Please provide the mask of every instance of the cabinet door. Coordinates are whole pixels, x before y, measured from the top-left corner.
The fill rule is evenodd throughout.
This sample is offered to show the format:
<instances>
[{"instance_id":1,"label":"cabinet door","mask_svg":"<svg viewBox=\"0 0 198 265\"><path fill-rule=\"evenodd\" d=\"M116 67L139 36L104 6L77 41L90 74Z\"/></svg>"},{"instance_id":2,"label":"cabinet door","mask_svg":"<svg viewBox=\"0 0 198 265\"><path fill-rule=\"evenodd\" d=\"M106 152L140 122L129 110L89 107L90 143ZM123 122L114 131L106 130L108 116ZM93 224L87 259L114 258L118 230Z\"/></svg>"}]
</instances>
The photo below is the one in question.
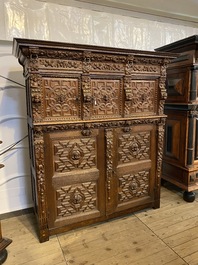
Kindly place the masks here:
<instances>
[{"instance_id":1,"label":"cabinet door","mask_svg":"<svg viewBox=\"0 0 198 265\"><path fill-rule=\"evenodd\" d=\"M49 217L48 224L50 229L65 226L75 224L84 222L84 225L87 220L96 219L104 215L105 210L104 177L104 136L101 130L100 134L96 128L95 130L87 132L85 136L83 136L83 131L68 131L47 133L45 136L46 153L45 157L45 161L47 180L47 200L49 212Z\"/></svg>"},{"instance_id":2,"label":"cabinet door","mask_svg":"<svg viewBox=\"0 0 198 265\"><path fill-rule=\"evenodd\" d=\"M106 132L107 146L107 183L108 181L107 190L107 213L111 214L115 212L124 211L149 203L151 204L154 199L154 189L156 181L155 177L156 175L156 130L154 125L138 125L133 127L119 128L115 129L111 132ZM108 172L108 168L112 168L112 172ZM109 136L112 135L112 138Z\"/></svg>"}]
</instances>

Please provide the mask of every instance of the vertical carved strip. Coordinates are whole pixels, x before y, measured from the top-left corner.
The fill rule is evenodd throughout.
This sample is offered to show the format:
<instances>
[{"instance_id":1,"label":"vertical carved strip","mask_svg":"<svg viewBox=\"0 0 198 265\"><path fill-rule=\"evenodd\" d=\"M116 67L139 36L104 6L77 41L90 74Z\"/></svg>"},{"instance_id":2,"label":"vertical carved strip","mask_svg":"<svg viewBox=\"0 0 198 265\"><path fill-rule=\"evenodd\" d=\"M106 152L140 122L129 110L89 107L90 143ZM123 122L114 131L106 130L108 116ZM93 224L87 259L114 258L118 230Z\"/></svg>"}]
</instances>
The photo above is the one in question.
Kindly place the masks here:
<instances>
[{"instance_id":1,"label":"vertical carved strip","mask_svg":"<svg viewBox=\"0 0 198 265\"><path fill-rule=\"evenodd\" d=\"M197 160L198 160L198 120L196 116L195 123L195 152L194 159Z\"/></svg>"},{"instance_id":2,"label":"vertical carved strip","mask_svg":"<svg viewBox=\"0 0 198 265\"><path fill-rule=\"evenodd\" d=\"M188 138L187 155L187 164L188 166L192 166L194 162L194 156L193 158L194 150L194 140L193 142L194 136L194 111L192 111L189 113L188 122Z\"/></svg>"},{"instance_id":3,"label":"vertical carved strip","mask_svg":"<svg viewBox=\"0 0 198 265\"><path fill-rule=\"evenodd\" d=\"M160 96L159 99L159 107L158 111L159 115L164 114L164 104L167 97L166 84L166 72L167 66L170 61L171 60L165 59L164 58L163 63L161 66L161 75L159 81Z\"/></svg>"},{"instance_id":4,"label":"vertical carved strip","mask_svg":"<svg viewBox=\"0 0 198 265\"><path fill-rule=\"evenodd\" d=\"M83 55L84 59L83 60L83 65L82 69L83 73L88 74L89 74L89 73L91 69L91 59L92 53L89 51L85 51Z\"/></svg>"},{"instance_id":5,"label":"vertical carved strip","mask_svg":"<svg viewBox=\"0 0 198 265\"><path fill-rule=\"evenodd\" d=\"M83 118L88 119L89 119L91 115L90 110L91 110L92 98L91 83L91 79L89 74L91 69L91 57L92 53L88 51L85 51L83 55L84 59L83 60L82 69L83 73L82 80L82 86L83 104Z\"/></svg>"},{"instance_id":6,"label":"vertical carved strip","mask_svg":"<svg viewBox=\"0 0 198 265\"><path fill-rule=\"evenodd\" d=\"M162 160L163 156L164 137L164 133L165 129L164 128L165 120L166 119L162 120L162 124L160 125L159 126L157 130L157 140L158 138L157 145L157 170L156 168L157 176L157 189L158 193L157 191L157 196L159 196L160 183L161 179Z\"/></svg>"},{"instance_id":7,"label":"vertical carved strip","mask_svg":"<svg viewBox=\"0 0 198 265\"><path fill-rule=\"evenodd\" d=\"M83 103L83 118L85 118L87 119L91 117L91 113L92 99L91 83L91 79L89 75L85 75L83 76L82 77L82 87Z\"/></svg>"},{"instance_id":8,"label":"vertical carved strip","mask_svg":"<svg viewBox=\"0 0 198 265\"><path fill-rule=\"evenodd\" d=\"M128 57L126 59L125 72L126 76L131 76L133 71L134 56L135 55L128 55Z\"/></svg>"},{"instance_id":9,"label":"vertical carved strip","mask_svg":"<svg viewBox=\"0 0 198 265\"><path fill-rule=\"evenodd\" d=\"M41 129L42 128L37 127L35 131L34 138L35 155L36 163L36 169L35 167L36 175L36 185L38 200L38 214L40 230L40 241L43 242L49 239L48 225L47 214L47 208L46 187L46 182L44 168L44 146L43 133Z\"/></svg>"},{"instance_id":10,"label":"vertical carved strip","mask_svg":"<svg viewBox=\"0 0 198 265\"><path fill-rule=\"evenodd\" d=\"M109 130L105 130L106 146L106 167L107 185L107 198L109 202L111 199L111 183L113 175L113 130L111 129L107 129Z\"/></svg>"},{"instance_id":11,"label":"vertical carved strip","mask_svg":"<svg viewBox=\"0 0 198 265\"><path fill-rule=\"evenodd\" d=\"M41 87L41 77L37 74L32 74L30 78L30 87L32 102L32 107L33 111L32 115L35 122L41 120L41 112L43 101L41 98L42 94Z\"/></svg>"},{"instance_id":12,"label":"vertical carved strip","mask_svg":"<svg viewBox=\"0 0 198 265\"><path fill-rule=\"evenodd\" d=\"M38 56L39 52L39 48L30 47L30 57L28 70L30 74L31 72L30 79L30 87L32 103L32 109L33 107L32 114L33 118L35 122L41 120L41 113L42 105L41 107L42 102L41 97L42 93L41 92L41 78L39 74L38 75L39 64L39 60Z\"/></svg>"},{"instance_id":13,"label":"vertical carved strip","mask_svg":"<svg viewBox=\"0 0 198 265\"><path fill-rule=\"evenodd\" d=\"M190 100L196 100L197 96L197 86L198 88L197 83L197 66L192 66L191 69L191 81L190 96Z\"/></svg>"}]
</instances>

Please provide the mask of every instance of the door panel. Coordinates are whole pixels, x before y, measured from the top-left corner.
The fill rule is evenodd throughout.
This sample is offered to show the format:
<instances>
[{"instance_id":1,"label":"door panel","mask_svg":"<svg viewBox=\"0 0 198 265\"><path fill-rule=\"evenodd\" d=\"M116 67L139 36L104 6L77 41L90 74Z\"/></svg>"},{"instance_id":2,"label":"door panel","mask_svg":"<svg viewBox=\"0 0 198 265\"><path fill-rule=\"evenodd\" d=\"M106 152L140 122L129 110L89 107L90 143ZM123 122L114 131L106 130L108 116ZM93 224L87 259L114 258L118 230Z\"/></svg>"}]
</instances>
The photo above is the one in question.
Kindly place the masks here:
<instances>
[{"instance_id":1,"label":"door panel","mask_svg":"<svg viewBox=\"0 0 198 265\"><path fill-rule=\"evenodd\" d=\"M47 133L45 137L46 145L46 165L51 165L46 169L48 178L47 182L47 193L49 212L49 228L59 227L63 225L68 225L100 217L100 216L104 215L105 209L104 174L104 158L100 155L104 154L104 138L98 130L93 130L89 136L83 136L80 131L69 131L54 133Z\"/></svg>"},{"instance_id":2,"label":"door panel","mask_svg":"<svg viewBox=\"0 0 198 265\"><path fill-rule=\"evenodd\" d=\"M113 156L115 161L113 164L111 184L112 192L111 201L108 205L108 214L119 211L123 211L136 206L136 204L141 205L141 199L143 203L152 201L154 194L154 185L156 165L155 153L156 151L155 126L151 125L141 125L127 128L119 128L115 129L113 134L114 136L113 140L114 150Z\"/></svg>"}]
</instances>

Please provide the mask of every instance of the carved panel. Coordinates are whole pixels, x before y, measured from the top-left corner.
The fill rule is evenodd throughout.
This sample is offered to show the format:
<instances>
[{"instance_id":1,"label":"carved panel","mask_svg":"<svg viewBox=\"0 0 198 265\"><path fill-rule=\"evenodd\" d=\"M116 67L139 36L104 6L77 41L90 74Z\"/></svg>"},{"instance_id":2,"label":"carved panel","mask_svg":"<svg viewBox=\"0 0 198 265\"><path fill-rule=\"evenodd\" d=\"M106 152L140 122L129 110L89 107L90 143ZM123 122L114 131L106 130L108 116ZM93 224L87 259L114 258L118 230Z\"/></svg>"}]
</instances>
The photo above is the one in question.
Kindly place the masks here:
<instances>
[{"instance_id":1,"label":"carved panel","mask_svg":"<svg viewBox=\"0 0 198 265\"><path fill-rule=\"evenodd\" d=\"M93 79L95 80L91 80L91 86L93 95L92 114L92 118L103 118L116 117L120 117L121 115L121 81L119 80L107 80Z\"/></svg>"},{"instance_id":2,"label":"carved panel","mask_svg":"<svg viewBox=\"0 0 198 265\"><path fill-rule=\"evenodd\" d=\"M130 99L132 100L126 100L125 103L125 111L124 109L125 116L136 115L140 113L154 113L156 110L156 103L157 99L156 88L156 81L150 81L144 80L140 81L136 81L127 79L127 84L126 82L128 94L130 94Z\"/></svg>"},{"instance_id":3,"label":"carved panel","mask_svg":"<svg viewBox=\"0 0 198 265\"><path fill-rule=\"evenodd\" d=\"M86 183L78 184L74 185L70 185L62 187L61 188L56 190L56 196L57 218L67 217L72 215L76 215L82 213L91 211L96 209L97 200L96 193L96 183L94 182L88 182Z\"/></svg>"},{"instance_id":4,"label":"carved panel","mask_svg":"<svg viewBox=\"0 0 198 265\"><path fill-rule=\"evenodd\" d=\"M73 60L69 60L51 59L40 59L40 64L41 68L52 68L63 69L69 71L78 71L79 73L80 69L82 72L82 62L80 61Z\"/></svg>"},{"instance_id":5,"label":"carved panel","mask_svg":"<svg viewBox=\"0 0 198 265\"><path fill-rule=\"evenodd\" d=\"M45 120L74 119L79 119L80 113L80 109L78 104L79 92L79 82L77 78L70 79L64 78L43 78L43 98L44 96L43 103L43 112L44 118Z\"/></svg>"},{"instance_id":6,"label":"carved panel","mask_svg":"<svg viewBox=\"0 0 198 265\"><path fill-rule=\"evenodd\" d=\"M132 133L134 134L128 133L122 133L124 134L119 137L119 145L118 150L119 158L118 156L119 163L128 163L132 161L139 160L149 159L150 157L150 132L140 132L138 133Z\"/></svg>"},{"instance_id":7,"label":"carved panel","mask_svg":"<svg viewBox=\"0 0 198 265\"><path fill-rule=\"evenodd\" d=\"M116 73L114 72L120 73L124 73L124 64L113 63L103 62L93 62L91 63L91 67L90 71L95 72L95 71L99 72L97 71L112 73Z\"/></svg>"},{"instance_id":8,"label":"carved panel","mask_svg":"<svg viewBox=\"0 0 198 265\"><path fill-rule=\"evenodd\" d=\"M149 172L148 170L144 170L134 174L128 174L124 175L119 178L119 191L118 196L119 202L126 202L131 200L134 199L148 195L149 189Z\"/></svg>"},{"instance_id":9,"label":"carved panel","mask_svg":"<svg viewBox=\"0 0 198 265\"><path fill-rule=\"evenodd\" d=\"M56 142L54 142L54 166L55 172L70 172L68 171L87 169L96 167L96 148L95 139L93 138L85 138L79 139L75 138L77 139L60 140Z\"/></svg>"}]
</instances>

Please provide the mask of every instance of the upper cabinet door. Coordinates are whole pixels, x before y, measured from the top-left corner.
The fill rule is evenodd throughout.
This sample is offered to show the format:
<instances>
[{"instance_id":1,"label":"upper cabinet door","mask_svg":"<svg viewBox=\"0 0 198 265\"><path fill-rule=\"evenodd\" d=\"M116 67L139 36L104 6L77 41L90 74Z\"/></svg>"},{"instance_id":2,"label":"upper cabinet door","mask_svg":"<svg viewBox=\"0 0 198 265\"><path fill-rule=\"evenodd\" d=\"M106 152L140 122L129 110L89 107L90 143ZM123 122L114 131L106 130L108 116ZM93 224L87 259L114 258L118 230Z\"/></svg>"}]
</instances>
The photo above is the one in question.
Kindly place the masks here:
<instances>
[{"instance_id":1,"label":"upper cabinet door","mask_svg":"<svg viewBox=\"0 0 198 265\"><path fill-rule=\"evenodd\" d=\"M118 77L103 76L99 75L97 77L89 76L82 76L82 82L83 104L83 119L86 120L92 119L94 120L98 119L99 120L103 119L121 118L122 114L122 91L123 85L122 78Z\"/></svg>"},{"instance_id":2,"label":"upper cabinet door","mask_svg":"<svg viewBox=\"0 0 198 265\"><path fill-rule=\"evenodd\" d=\"M151 115L155 115L157 111L157 107L158 87L158 79L141 79L135 80L137 79L127 78L129 79L125 79L124 88L125 93L124 102L124 117L143 116Z\"/></svg>"},{"instance_id":3,"label":"upper cabinet door","mask_svg":"<svg viewBox=\"0 0 198 265\"><path fill-rule=\"evenodd\" d=\"M80 98L81 94L80 89L80 78L77 76L68 77L62 76L45 76L37 75L34 80L30 79L28 93L32 98L33 109L29 105L29 115L35 123L42 122L55 122L77 120L81 120ZM34 88L34 82L40 84L39 88Z\"/></svg>"}]
</instances>

